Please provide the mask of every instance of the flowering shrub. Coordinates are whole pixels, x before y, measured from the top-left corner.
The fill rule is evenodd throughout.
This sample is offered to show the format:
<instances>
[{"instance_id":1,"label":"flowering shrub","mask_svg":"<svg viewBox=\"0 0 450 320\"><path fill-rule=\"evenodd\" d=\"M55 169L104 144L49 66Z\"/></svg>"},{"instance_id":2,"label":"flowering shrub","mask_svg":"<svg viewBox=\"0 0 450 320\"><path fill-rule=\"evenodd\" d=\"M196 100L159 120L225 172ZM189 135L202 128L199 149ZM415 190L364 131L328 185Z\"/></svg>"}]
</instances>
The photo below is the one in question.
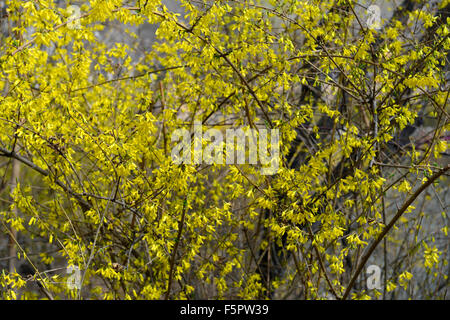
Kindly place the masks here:
<instances>
[{"instance_id":1,"label":"flowering shrub","mask_svg":"<svg viewBox=\"0 0 450 320\"><path fill-rule=\"evenodd\" d=\"M178 0L182 14L168 9L161 1L91 0L70 8L68 1L41 0L25 1L2 1L0 56L0 162L1 191L0 218L4 243L0 285L2 298L174 299L201 298L253 299L257 298L358 299L396 297L443 298L448 282L448 247L445 193L448 188L448 98L449 2L408 1L370 12L381 13L374 25L363 4L352 0L320 1ZM280 166L274 175L261 174L261 164L173 163L171 134L182 127L191 133L195 121L223 132L228 128L277 129L280 134ZM368 261L381 267L381 288L367 289L365 280ZM151 46L143 42L154 26L156 40Z\"/></svg>"}]
</instances>

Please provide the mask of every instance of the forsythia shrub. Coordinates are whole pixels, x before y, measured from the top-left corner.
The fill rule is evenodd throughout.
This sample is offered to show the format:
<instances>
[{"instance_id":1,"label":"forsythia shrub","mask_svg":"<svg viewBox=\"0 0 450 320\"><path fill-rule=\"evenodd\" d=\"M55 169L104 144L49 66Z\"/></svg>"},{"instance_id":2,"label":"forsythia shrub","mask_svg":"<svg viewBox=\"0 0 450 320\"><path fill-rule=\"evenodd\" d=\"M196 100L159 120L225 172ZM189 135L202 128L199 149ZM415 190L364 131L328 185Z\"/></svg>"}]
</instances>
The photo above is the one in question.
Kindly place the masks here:
<instances>
[{"instance_id":1,"label":"forsythia shrub","mask_svg":"<svg viewBox=\"0 0 450 320\"><path fill-rule=\"evenodd\" d=\"M407 1L383 9L377 29L367 23L366 3L349 0L322 1L178 0L182 14L170 10L161 0L94 0L75 3L79 10L69 9L69 1L39 0L7 0L2 2L0 57L0 217L2 234L0 292L3 298L160 299L348 298L361 299L395 297L444 298L448 279L447 215L445 211L445 193L448 189L448 98L449 2ZM260 164L174 164L172 133L179 128L192 129L195 121L224 132L229 128L278 129L280 133L280 167L274 175L261 175ZM381 266L381 286L368 289L366 268L370 263ZM157 26L153 46L141 45L149 26ZM69 286L75 274L66 272L68 266L79 271L78 287ZM433 213L426 204L434 202L440 209Z\"/></svg>"}]
</instances>

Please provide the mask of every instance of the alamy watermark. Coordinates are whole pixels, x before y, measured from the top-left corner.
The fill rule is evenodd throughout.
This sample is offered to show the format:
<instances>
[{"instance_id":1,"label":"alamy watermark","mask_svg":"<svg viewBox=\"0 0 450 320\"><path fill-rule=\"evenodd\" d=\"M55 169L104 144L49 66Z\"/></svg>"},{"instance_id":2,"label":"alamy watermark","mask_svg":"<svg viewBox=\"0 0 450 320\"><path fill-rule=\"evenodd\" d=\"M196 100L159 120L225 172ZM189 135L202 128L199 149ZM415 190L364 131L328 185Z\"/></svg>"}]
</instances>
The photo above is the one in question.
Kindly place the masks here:
<instances>
[{"instance_id":1,"label":"alamy watermark","mask_svg":"<svg viewBox=\"0 0 450 320\"><path fill-rule=\"evenodd\" d=\"M224 136L222 130L211 128L203 132L203 127L201 121L195 121L192 133L186 129L176 129L171 136L171 141L176 143L171 152L172 161L176 164L199 164L203 163L208 164L244 164L261 165L261 174L266 175L272 175L278 172L280 159L280 141L278 129L256 129L248 128L226 129L225 134L226 141L224 141ZM226 157L223 155L225 150Z\"/></svg>"},{"instance_id":2,"label":"alamy watermark","mask_svg":"<svg viewBox=\"0 0 450 320\"><path fill-rule=\"evenodd\" d=\"M66 284L69 290L73 290L75 289L80 290L81 288L81 272L78 266L68 266L67 269L67 274L69 274Z\"/></svg>"},{"instance_id":3,"label":"alamy watermark","mask_svg":"<svg viewBox=\"0 0 450 320\"><path fill-rule=\"evenodd\" d=\"M375 265L371 265L367 267L366 272L369 276L367 278L367 287L369 290L376 289L381 289L381 269L379 266Z\"/></svg>"},{"instance_id":4,"label":"alamy watermark","mask_svg":"<svg viewBox=\"0 0 450 320\"><path fill-rule=\"evenodd\" d=\"M379 6L375 5L370 5L367 9L366 13L368 16L366 20L367 27L370 29L381 29L381 11Z\"/></svg>"},{"instance_id":5,"label":"alamy watermark","mask_svg":"<svg viewBox=\"0 0 450 320\"><path fill-rule=\"evenodd\" d=\"M67 10L69 14L70 15L68 19L67 26L70 29L81 29L81 20L80 22L81 16L81 10L79 6L75 5L70 5L67 9Z\"/></svg>"}]
</instances>

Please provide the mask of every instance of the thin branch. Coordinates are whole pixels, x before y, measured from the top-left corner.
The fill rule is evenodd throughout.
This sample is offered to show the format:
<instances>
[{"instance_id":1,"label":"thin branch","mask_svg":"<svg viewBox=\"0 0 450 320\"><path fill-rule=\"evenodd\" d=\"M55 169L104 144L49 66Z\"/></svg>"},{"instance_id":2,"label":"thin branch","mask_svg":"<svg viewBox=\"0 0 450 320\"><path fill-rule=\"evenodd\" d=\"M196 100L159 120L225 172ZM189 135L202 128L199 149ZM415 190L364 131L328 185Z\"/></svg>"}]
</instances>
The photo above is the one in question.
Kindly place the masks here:
<instances>
[{"instance_id":1,"label":"thin branch","mask_svg":"<svg viewBox=\"0 0 450 320\"><path fill-rule=\"evenodd\" d=\"M430 185L437 179L450 169L450 163L432 176L415 191L407 200L397 212L396 214L369 248L366 254L362 257L361 261L356 270L342 298L344 300L347 298L356 281L356 280L363 269L366 263L378 245L381 241L387 234L392 228L397 221L421 193Z\"/></svg>"},{"instance_id":2,"label":"thin branch","mask_svg":"<svg viewBox=\"0 0 450 320\"><path fill-rule=\"evenodd\" d=\"M182 213L180 221L179 220L177 239L176 237L175 243L175 247L174 247L170 263L168 286L167 291L165 295L165 300L168 300L169 298L170 293L171 289L174 270L175 264L176 255L178 250L179 243L180 243L186 214L188 207L187 202L188 204L188 200L189 194L188 194L185 199L183 205Z\"/></svg>"}]
</instances>

